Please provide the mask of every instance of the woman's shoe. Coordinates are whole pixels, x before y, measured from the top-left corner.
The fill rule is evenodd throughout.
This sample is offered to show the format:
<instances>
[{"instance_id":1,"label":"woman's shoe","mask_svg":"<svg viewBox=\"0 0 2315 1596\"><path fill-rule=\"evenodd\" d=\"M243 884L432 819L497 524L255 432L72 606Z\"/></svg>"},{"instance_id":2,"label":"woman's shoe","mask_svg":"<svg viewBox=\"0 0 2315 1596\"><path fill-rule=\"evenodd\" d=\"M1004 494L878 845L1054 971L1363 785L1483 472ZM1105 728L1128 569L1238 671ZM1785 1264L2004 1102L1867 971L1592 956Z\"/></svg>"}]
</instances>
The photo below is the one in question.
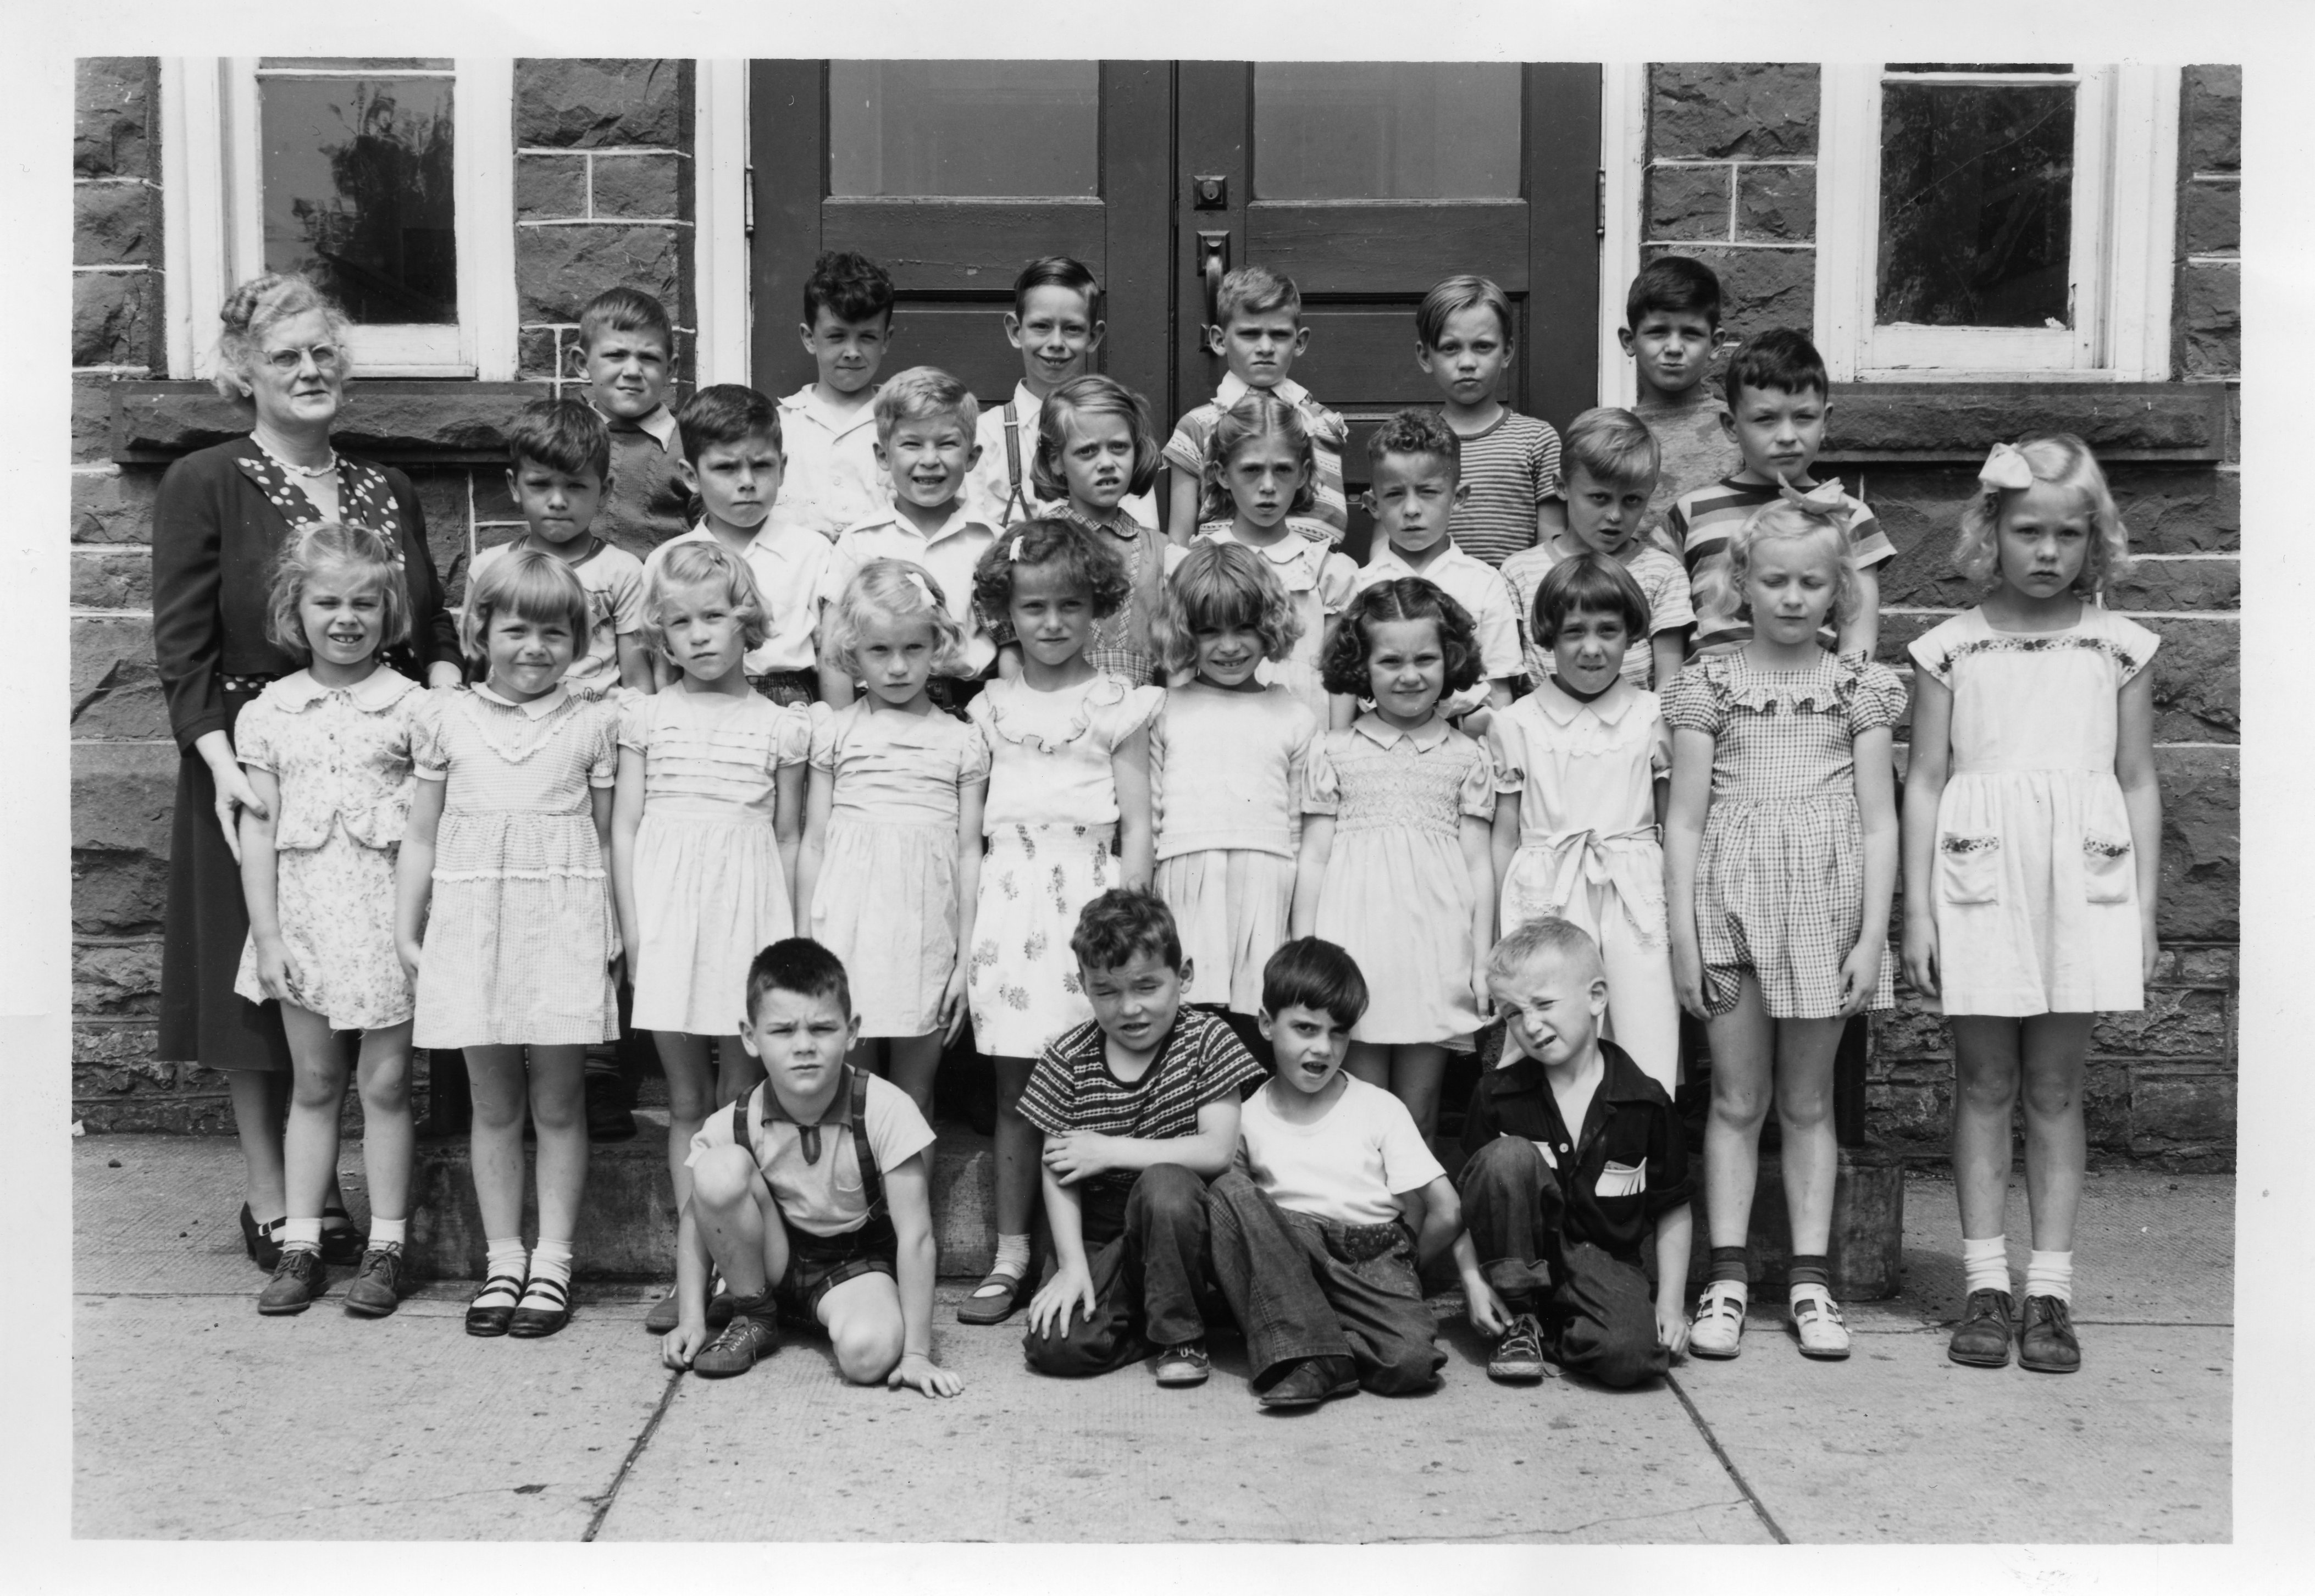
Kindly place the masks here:
<instances>
[{"instance_id":1,"label":"woman's shoe","mask_svg":"<svg viewBox=\"0 0 2315 1596\"><path fill-rule=\"evenodd\" d=\"M1850 1353L1850 1335L1827 1287L1811 1283L1793 1290L1789 1299L1790 1312L1802 1354L1815 1360L1846 1359Z\"/></svg>"},{"instance_id":2,"label":"woman's shoe","mask_svg":"<svg viewBox=\"0 0 2315 1596\"><path fill-rule=\"evenodd\" d=\"M1712 1359L1734 1359L1741 1351L1741 1338L1744 1328L1748 1293L1743 1285L1728 1281L1708 1281L1699 1299L1692 1318L1687 1351L1695 1355Z\"/></svg>"},{"instance_id":3,"label":"woman's shoe","mask_svg":"<svg viewBox=\"0 0 2315 1596\"><path fill-rule=\"evenodd\" d=\"M270 1273L280 1264L282 1250L279 1238L279 1228L286 1221L286 1216L262 1226L255 1221L249 1205L244 1201L238 1216L248 1257L261 1269Z\"/></svg>"},{"instance_id":4,"label":"woman's shoe","mask_svg":"<svg viewBox=\"0 0 2315 1596\"><path fill-rule=\"evenodd\" d=\"M526 1286L519 1305L512 1311L507 1333L515 1338L538 1338L554 1334L569 1323L571 1316L568 1284L551 1277L531 1279Z\"/></svg>"},{"instance_id":5,"label":"woman's shoe","mask_svg":"<svg viewBox=\"0 0 2315 1596\"><path fill-rule=\"evenodd\" d=\"M468 1306L464 1319L467 1334L492 1338L507 1334L515 1311L527 1286L523 1279L505 1274L490 1275Z\"/></svg>"},{"instance_id":6,"label":"woman's shoe","mask_svg":"<svg viewBox=\"0 0 2315 1596\"><path fill-rule=\"evenodd\" d=\"M354 1267L361 1263L367 1248L367 1237L354 1228L349 1212L341 1205L326 1205L322 1212L323 1225L320 1246L324 1262L333 1266Z\"/></svg>"}]
</instances>

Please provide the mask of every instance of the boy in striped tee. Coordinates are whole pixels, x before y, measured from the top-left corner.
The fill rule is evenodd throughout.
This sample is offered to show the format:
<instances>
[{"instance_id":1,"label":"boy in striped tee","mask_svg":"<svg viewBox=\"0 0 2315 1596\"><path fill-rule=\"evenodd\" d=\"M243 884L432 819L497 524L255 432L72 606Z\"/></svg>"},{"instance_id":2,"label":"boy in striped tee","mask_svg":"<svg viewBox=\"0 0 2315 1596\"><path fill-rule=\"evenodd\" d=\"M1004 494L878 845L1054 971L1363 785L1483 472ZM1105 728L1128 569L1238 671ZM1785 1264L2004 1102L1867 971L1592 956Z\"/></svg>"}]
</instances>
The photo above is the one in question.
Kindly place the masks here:
<instances>
[{"instance_id":1,"label":"boy in striped tee","mask_svg":"<svg viewBox=\"0 0 2315 1596\"><path fill-rule=\"evenodd\" d=\"M1237 1148L1241 1089L1264 1073L1225 1023L1181 1002L1191 971L1167 907L1148 889L1120 888L1103 892L1083 909L1070 944L1095 1018L1066 1031L1045 1048L1020 1097L1020 1113L1043 1134L1042 1194L1059 1267L1032 1301L1023 1350L1032 1370L1060 1377L1103 1374L1160 1351L1155 1374L1160 1386L1197 1386L1210 1374L1202 1295L1210 1261L1206 1184L1229 1168Z\"/></svg>"},{"instance_id":2,"label":"boy in striped tee","mask_svg":"<svg viewBox=\"0 0 2315 1596\"><path fill-rule=\"evenodd\" d=\"M1499 570L1509 557L1550 536L1557 516L1547 509L1559 493L1561 444L1556 430L1545 421L1512 412L1497 398L1497 389L1514 353L1510 301L1499 286L1485 277L1460 274L1438 283L1417 309L1418 362L1441 390L1443 417L1460 442L1460 477L1468 491L1453 512L1450 530L1458 547Z\"/></svg>"}]
</instances>

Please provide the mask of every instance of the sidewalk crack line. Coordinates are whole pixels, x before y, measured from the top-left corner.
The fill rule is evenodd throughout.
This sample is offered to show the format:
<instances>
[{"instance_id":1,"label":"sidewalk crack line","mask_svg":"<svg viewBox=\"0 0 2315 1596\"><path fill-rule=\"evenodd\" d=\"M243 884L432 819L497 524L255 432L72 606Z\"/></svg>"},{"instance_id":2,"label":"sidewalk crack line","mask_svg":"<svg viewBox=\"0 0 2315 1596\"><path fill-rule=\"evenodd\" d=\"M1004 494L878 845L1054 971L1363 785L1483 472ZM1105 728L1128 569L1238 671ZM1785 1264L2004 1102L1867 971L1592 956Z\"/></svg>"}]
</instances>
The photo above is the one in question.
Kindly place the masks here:
<instances>
[{"instance_id":1,"label":"sidewalk crack line","mask_svg":"<svg viewBox=\"0 0 2315 1596\"><path fill-rule=\"evenodd\" d=\"M594 1541L626 1477L650 1443L678 1391L684 1371L672 1370L658 1405L631 1446L609 1485L598 1500L596 1509L581 1538L582 1544Z\"/></svg>"},{"instance_id":2,"label":"sidewalk crack line","mask_svg":"<svg viewBox=\"0 0 2315 1596\"><path fill-rule=\"evenodd\" d=\"M1666 1383L1676 1396L1707 1445L1777 1544L1788 1546L1790 1539L1739 1470L1677 1379L1667 1372Z\"/></svg>"}]
</instances>

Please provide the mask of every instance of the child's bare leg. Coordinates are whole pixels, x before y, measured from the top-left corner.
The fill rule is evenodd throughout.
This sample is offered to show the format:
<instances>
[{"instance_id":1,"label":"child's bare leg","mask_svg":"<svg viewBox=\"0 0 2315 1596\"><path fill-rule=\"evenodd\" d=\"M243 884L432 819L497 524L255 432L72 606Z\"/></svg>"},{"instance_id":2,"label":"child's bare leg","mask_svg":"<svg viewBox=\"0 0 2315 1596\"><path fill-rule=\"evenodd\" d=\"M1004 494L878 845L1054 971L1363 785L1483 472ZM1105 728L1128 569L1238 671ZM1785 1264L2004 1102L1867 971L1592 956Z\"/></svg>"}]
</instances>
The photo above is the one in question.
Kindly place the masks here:
<instances>
[{"instance_id":1,"label":"child's bare leg","mask_svg":"<svg viewBox=\"0 0 2315 1596\"><path fill-rule=\"evenodd\" d=\"M669 1093L669 1122L666 1151L676 1209L679 1212L692 1193L692 1175L686 1163L691 1140L716 1104L715 1066L710 1056L710 1038L679 1032L655 1031L652 1033L663 1068Z\"/></svg>"},{"instance_id":2,"label":"child's bare leg","mask_svg":"<svg viewBox=\"0 0 2315 1596\"><path fill-rule=\"evenodd\" d=\"M280 1015L293 1060L290 1096L283 1140L284 1191L287 1218L319 1224L328 1193L333 1182L339 1146L340 1116L348 1075L346 1051L324 1018L291 1003L282 1002Z\"/></svg>"},{"instance_id":3,"label":"child's bare leg","mask_svg":"<svg viewBox=\"0 0 2315 1596\"><path fill-rule=\"evenodd\" d=\"M714 1103L710 1107L730 1104L745 1095L766 1078L762 1062L747 1051L739 1036L735 1034L718 1039Z\"/></svg>"},{"instance_id":4,"label":"child's bare leg","mask_svg":"<svg viewBox=\"0 0 2315 1596\"><path fill-rule=\"evenodd\" d=\"M849 1382L864 1385L881 1385L900 1360L903 1348L903 1322L895 1277L873 1272L845 1281L829 1289L819 1303L817 1316L829 1334L839 1372Z\"/></svg>"},{"instance_id":5,"label":"child's bare leg","mask_svg":"<svg viewBox=\"0 0 2315 1596\"><path fill-rule=\"evenodd\" d=\"M993 1058L997 1088L996 1186L998 1231L1005 1235L1019 1236L1029 1233L1041 1178L1039 1166L1042 1135L1020 1114L1019 1101L1034 1062L1025 1058Z\"/></svg>"},{"instance_id":6,"label":"child's bare leg","mask_svg":"<svg viewBox=\"0 0 2315 1596\"><path fill-rule=\"evenodd\" d=\"M2082 1092L2084 1061L2094 1016L2085 1014L2053 1014L2023 1021L2023 1087L2026 1123L2026 1166L2033 1250L2071 1254L2087 1160Z\"/></svg>"},{"instance_id":7,"label":"child's bare leg","mask_svg":"<svg viewBox=\"0 0 2315 1596\"><path fill-rule=\"evenodd\" d=\"M413 1156L414 1129L409 1097L412 1024L406 1022L399 1025L365 1033L359 1054L357 1081L364 1110L363 1159L368 1186L371 1219L407 1219Z\"/></svg>"},{"instance_id":8,"label":"child's bare leg","mask_svg":"<svg viewBox=\"0 0 2315 1596\"><path fill-rule=\"evenodd\" d=\"M1711 1057L1711 1100L1705 1136L1705 1172L1709 1215L1709 1245L1715 1247L1745 1246L1757 1175L1759 1133L1770 1104L1775 1024L1766 1015L1756 981L1748 972L1743 978L1736 1009L1707 1021Z\"/></svg>"},{"instance_id":9,"label":"child's bare leg","mask_svg":"<svg viewBox=\"0 0 2315 1596\"><path fill-rule=\"evenodd\" d=\"M1834 1018L1777 1021L1775 1095L1782 1137L1782 1173L1791 1225L1791 1252L1811 1257L1827 1253L1838 1160L1832 1109L1834 1060L1845 1020Z\"/></svg>"},{"instance_id":10,"label":"child's bare leg","mask_svg":"<svg viewBox=\"0 0 2315 1596\"><path fill-rule=\"evenodd\" d=\"M1427 1141L1434 1132L1440 1091L1448 1051L1443 1046L1409 1044L1391 1048L1391 1089L1406 1106Z\"/></svg>"},{"instance_id":11,"label":"child's bare leg","mask_svg":"<svg viewBox=\"0 0 2315 1596\"><path fill-rule=\"evenodd\" d=\"M770 1207L772 1198L749 1151L735 1146L716 1148L705 1155L693 1173L692 1208L696 1228L714 1264L736 1298L757 1299L786 1272L788 1256L785 1228Z\"/></svg>"},{"instance_id":12,"label":"child's bare leg","mask_svg":"<svg viewBox=\"0 0 2315 1596\"><path fill-rule=\"evenodd\" d=\"M943 1038L938 1032L921 1036L887 1040L889 1077L893 1084L907 1093L928 1125L932 1122L934 1084L943 1051Z\"/></svg>"},{"instance_id":13,"label":"child's bare leg","mask_svg":"<svg viewBox=\"0 0 2315 1596\"><path fill-rule=\"evenodd\" d=\"M1392 1088L1391 1049L1387 1045L1353 1042L1349 1044L1344 1067L1344 1072L1367 1084L1387 1091Z\"/></svg>"},{"instance_id":14,"label":"child's bare leg","mask_svg":"<svg viewBox=\"0 0 2315 1596\"><path fill-rule=\"evenodd\" d=\"M524 1049L518 1045L487 1045L465 1048L472 1099L470 1141L472 1172L486 1238L515 1238L520 1232L524 1162L521 1129L528 1093Z\"/></svg>"},{"instance_id":15,"label":"child's bare leg","mask_svg":"<svg viewBox=\"0 0 2315 1596\"><path fill-rule=\"evenodd\" d=\"M539 1242L568 1245L574 1237L589 1159L583 1085L584 1048L579 1044L530 1048L530 1105L537 1136Z\"/></svg>"},{"instance_id":16,"label":"child's bare leg","mask_svg":"<svg viewBox=\"0 0 2315 1596\"><path fill-rule=\"evenodd\" d=\"M1993 1016L1956 1016L1949 1021L1954 1039L1956 1083L1954 1110L1953 1165L1964 1238L2000 1237L2005 1231L2007 1191L2012 1166L2012 1124L2020 1077L2021 1024L2016 1019Z\"/></svg>"}]
</instances>

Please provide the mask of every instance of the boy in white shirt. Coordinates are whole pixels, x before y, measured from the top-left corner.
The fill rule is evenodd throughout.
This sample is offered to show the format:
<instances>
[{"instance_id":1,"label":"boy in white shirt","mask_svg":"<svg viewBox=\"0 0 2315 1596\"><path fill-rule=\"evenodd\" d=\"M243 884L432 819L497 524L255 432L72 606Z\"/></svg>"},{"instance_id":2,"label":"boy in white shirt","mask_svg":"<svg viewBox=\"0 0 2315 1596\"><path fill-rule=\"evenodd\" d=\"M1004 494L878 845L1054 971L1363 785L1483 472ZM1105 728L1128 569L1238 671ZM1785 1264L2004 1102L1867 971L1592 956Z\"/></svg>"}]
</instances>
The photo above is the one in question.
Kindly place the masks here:
<instances>
[{"instance_id":1,"label":"boy in white shirt","mask_svg":"<svg viewBox=\"0 0 2315 1596\"><path fill-rule=\"evenodd\" d=\"M1265 964L1260 1028L1275 1053L1275 1077L1248 1097L1240 1114L1237 1162L1208 1189L1211 1243L1215 1276L1261 1362L1249 1382L1265 1408L1303 1408L1361 1389L1399 1396L1434 1389L1445 1359L1417 1278L1419 1264L1451 1250L1479 1329L1496 1334L1489 1291L1463 1228L1458 1195L1401 1101L1342 1071L1352 1030L1367 1006L1367 986L1354 961L1339 945L1310 936L1286 943Z\"/></svg>"},{"instance_id":2,"label":"boy in white shirt","mask_svg":"<svg viewBox=\"0 0 2315 1596\"><path fill-rule=\"evenodd\" d=\"M817 380L779 401L786 459L784 490L772 513L775 526L808 528L832 541L846 528L878 510L891 488L876 456L873 411L876 375L887 355L892 333L893 285L885 269L855 252L821 253L804 286L802 342L817 364Z\"/></svg>"}]
</instances>

